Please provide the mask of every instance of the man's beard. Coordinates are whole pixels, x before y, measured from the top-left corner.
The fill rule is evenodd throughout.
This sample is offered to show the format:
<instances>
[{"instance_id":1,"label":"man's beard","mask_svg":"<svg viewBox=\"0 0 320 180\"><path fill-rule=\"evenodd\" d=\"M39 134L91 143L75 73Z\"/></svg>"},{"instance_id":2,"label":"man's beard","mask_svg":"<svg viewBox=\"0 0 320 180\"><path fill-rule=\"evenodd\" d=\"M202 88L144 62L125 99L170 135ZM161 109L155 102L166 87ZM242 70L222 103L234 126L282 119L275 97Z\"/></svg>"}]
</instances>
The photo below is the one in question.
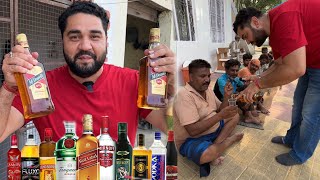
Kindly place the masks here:
<instances>
[{"instance_id":1,"label":"man's beard","mask_svg":"<svg viewBox=\"0 0 320 180\"><path fill-rule=\"evenodd\" d=\"M259 47L261 47L268 37L267 33L263 30L257 30L251 27L252 32L255 39L255 45Z\"/></svg>"},{"instance_id":2,"label":"man's beard","mask_svg":"<svg viewBox=\"0 0 320 180\"><path fill-rule=\"evenodd\" d=\"M93 53L89 51L81 51L77 53L73 59L64 52L66 51L63 51L63 52L66 62L68 65L71 71L72 72L77 76L82 77L80 78L85 78L89 77L93 75L101 68L104 63L106 56L106 51L104 52L103 53L99 59L97 59L97 56ZM83 55L87 55L91 57L94 61L93 64L85 64L81 65L81 66L76 63L79 59L78 58Z\"/></svg>"}]
</instances>

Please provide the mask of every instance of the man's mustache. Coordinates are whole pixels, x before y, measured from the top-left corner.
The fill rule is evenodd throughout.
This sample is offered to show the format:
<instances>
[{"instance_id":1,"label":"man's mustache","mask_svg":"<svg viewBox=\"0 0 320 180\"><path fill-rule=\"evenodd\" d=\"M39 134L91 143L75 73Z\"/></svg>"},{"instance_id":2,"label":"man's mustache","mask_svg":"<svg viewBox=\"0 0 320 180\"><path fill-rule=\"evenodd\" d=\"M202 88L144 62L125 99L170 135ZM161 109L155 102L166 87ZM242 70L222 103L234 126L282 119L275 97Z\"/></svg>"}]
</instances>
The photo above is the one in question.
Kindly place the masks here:
<instances>
[{"instance_id":1,"label":"man's mustache","mask_svg":"<svg viewBox=\"0 0 320 180\"><path fill-rule=\"evenodd\" d=\"M74 59L76 60L80 58L80 56L84 55L88 55L89 56L93 59L96 60L97 58L97 56L93 53L89 51L81 51L76 54Z\"/></svg>"}]
</instances>

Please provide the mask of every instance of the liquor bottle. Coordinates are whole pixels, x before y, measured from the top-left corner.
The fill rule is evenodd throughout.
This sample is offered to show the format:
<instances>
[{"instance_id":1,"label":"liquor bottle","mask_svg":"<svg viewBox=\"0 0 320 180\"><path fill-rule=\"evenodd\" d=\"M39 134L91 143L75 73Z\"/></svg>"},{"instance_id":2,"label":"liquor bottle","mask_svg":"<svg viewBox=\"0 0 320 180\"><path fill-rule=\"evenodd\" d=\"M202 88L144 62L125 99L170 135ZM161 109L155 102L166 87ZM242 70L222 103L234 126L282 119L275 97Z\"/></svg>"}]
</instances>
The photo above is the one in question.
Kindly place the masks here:
<instances>
[{"instance_id":1,"label":"liquor bottle","mask_svg":"<svg viewBox=\"0 0 320 180\"><path fill-rule=\"evenodd\" d=\"M127 135L127 123L118 123L118 140L116 146L116 161L115 159L116 164L115 168L116 174L116 180L127 180L131 179L132 169L131 170L132 160L132 147L129 142Z\"/></svg>"},{"instance_id":2,"label":"liquor bottle","mask_svg":"<svg viewBox=\"0 0 320 180\"><path fill-rule=\"evenodd\" d=\"M21 153L17 146L18 142L17 143L17 138L16 134L13 134L11 137L11 147L7 153L7 160L8 158L7 165L7 174L8 180L20 180L21 178Z\"/></svg>"},{"instance_id":3,"label":"liquor bottle","mask_svg":"<svg viewBox=\"0 0 320 180\"><path fill-rule=\"evenodd\" d=\"M29 134L28 137L27 141L25 145L22 149L21 154L22 170L22 174L21 179L36 180L40 179L39 178L40 173L39 166L39 148L37 144L35 142L33 134Z\"/></svg>"},{"instance_id":4,"label":"liquor bottle","mask_svg":"<svg viewBox=\"0 0 320 180\"><path fill-rule=\"evenodd\" d=\"M29 70L24 74L20 73L16 73L15 76L24 111L24 115L25 119L30 119L47 115L54 111L54 106L51 97L46 76L43 64L39 62L38 64L34 66L31 70ZM26 53L30 54L29 46L28 43L27 38L25 34L18 34L16 38L18 44L24 47Z\"/></svg>"},{"instance_id":5,"label":"liquor bottle","mask_svg":"<svg viewBox=\"0 0 320 180\"><path fill-rule=\"evenodd\" d=\"M55 150L56 164L56 179L59 180L75 180L76 178L76 142L78 138L77 137L75 133L75 122L65 121L64 122L65 130L65 134L61 139L57 141Z\"/></svg>"},{"instance_id":6,"label":"liquor bottle","mask_svg":"<svg viewBox=\"0 0 320 180\"><path fill-rule=\"evenodd\" d=\"M99 138L99 153L100 173L100 180L114 180L115 176L115 152L116 144L110 136L108 132L109 122L109 117L107 116L103 116L101 117L102 123L101 130L101 134Z\"/></svg>"},{"instance_id":7,"label":"liquor bottle","mask_svg":"<svg viewBox=\"0 0 320 180\"><path fill-rule=\"evenodd\" d=\"M259 92L255 94L254 94L252 98L254 101L260 101L263 97L264 93L263 92ZM237 98L237 101L242 102L246 102L244 103L248 102L245 100L243 95L241 96L237 97L239 96L231 97L233 98Z\"/></svg>"},{"instance_id":8,"label":"liquor bottle","mask_svg":"<svg viewBox=\"0 0 320 180\"><path fill-rule=\"evenodd\" d=\"M133 149L132 162L132 167L133 179L150 179L151 173L151 168L150 170L151 164L151 158L152 154L151 150L147 150L145 146L145 139L143 134L139 134L138 137L138 146Z\"/></svg>"},{"instance_id":9,"label":"liquor bottle","mask_svg":"<svg viewBox=\"0 0 320 180\"><path fill-rule=\"evenodd\" d=\"M167 153L166 176L166 180L176 180L178 179L178 175L177 158L177 152L174 140L174 133L171 129L169 132L168 130L168 140L166 148L167 148Z\"/></svg>"},{"instance_id":10,"label":"liquor bottle","mask_svg":"<svg viewBox=\"0 0 320 180\"><path fill-rule=\"evenodd\" d=\"M41 180L45 180L49 179L52 180L56 180L55 163L55 158L54 153L56 145L57 144L53 141L52 140L53 133L51 128L45 128L44 137L44 141L42 141L39 148L40 162L40 178Z\"/></svg>"},{"instance_id":11,"label":"liquor bottle","mask_svg":"<svg viewBox=\"0 0 320 180\"><path fill-rule=\"evenodd\" d=\"M85 114L83 117L83 133L82 135L77 142L76 146L77 162L77 180L99 180L100 178L100 171L98 155L98 147L99 149L98 139L94 136L93 131L93 122L92 115L90 114Z\"/></svg>"},{"instance_id":12,"label":"liquor bottle","mask_svg":"<svg viewBox=\"0 0 320 180\"><path fill-rule=\"evenodd\" d=\"M166 148L161 141L161 133L159 132L155 132L155 138L153 143L150 148L150 150L152 150L151 172L151 179L154 180L165 180L166 176Z\"/></svg>"},{"instance_id":13,"label":"liquor bottle","mask_svg":"<svg viewBox=\"0 0 320 180\"><path fill-rule=\"evenodd\" d=\"M152 109L162 108L166 107L167 103L166 95L167 93L167 76L166 72L159 73L154 71L154 70L150 65L151 62L154 62L161 58L151 59L147 57L143 57L145 58L140 59L139 64L140 62L139 78L138 99L137 104L139 108ZM153 28L150 30L149 43L149 49L152 49L160 45L160 28Z\"/></svg>"}]
</instances>

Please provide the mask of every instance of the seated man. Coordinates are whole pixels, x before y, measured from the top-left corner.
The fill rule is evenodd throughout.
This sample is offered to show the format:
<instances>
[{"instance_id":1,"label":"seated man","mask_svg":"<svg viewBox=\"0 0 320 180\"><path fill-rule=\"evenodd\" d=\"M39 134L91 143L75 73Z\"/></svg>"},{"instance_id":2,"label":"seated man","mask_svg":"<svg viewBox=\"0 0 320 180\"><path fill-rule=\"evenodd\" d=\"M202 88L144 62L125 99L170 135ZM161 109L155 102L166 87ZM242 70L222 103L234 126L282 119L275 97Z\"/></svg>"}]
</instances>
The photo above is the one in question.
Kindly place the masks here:
<instances>
[{"instance_id":1,"label":"seated man","mask_svg":"<svg viewBox=\"0 0 320 180\"><path fill-rule=\"evenodd\" d=\"M243 133L231 135L232 132L237 124L239 119L238 112L238 108L235 106L228 106L228 100L232 93L232 87L231 82L227 84L224 90L224 101L221 103L216 97L211 89L207 89L210 83L210 64L204 60L197 59L199 60L193 60L189 65L189 73L190 81L180 90L176 96L173 104L174 126L176 145L181 155L186 157L200 166L200 177L208 176L210 172L210 162L220 159L223 152L234 143L242 139Z\"/></svg>"},{"instance_id":2,"label":"seated man","mask_svg":"<svg viewBox=\"0 0 320 180\"><path fill-rule=\"evenodd\" d=\"M240 70L245 67L247 67L249 63L252 59L252 55L248 53L247 53L243 55L243 63L240 67Z\"/></svg>"}]
</instances>

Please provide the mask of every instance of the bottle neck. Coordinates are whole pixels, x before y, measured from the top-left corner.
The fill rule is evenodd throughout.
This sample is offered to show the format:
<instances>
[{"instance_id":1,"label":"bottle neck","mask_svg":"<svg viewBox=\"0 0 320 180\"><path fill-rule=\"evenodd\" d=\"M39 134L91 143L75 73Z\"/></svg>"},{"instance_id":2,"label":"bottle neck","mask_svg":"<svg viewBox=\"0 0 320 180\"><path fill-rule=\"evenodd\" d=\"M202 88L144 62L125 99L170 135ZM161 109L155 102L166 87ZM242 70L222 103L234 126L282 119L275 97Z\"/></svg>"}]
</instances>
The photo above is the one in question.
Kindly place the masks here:
<instances>
[{"instance_id":1,"label":"bottle neck","mask_svg":"<svg viewBox=\"0 0 320 180\"><path fill-rule=\"evenodd\" d=\"M110 134L108 132L108 128L104 127L100 129L100 133L103 134Z\"/></svg>"},{"instance_id":2,"label":"bottle neck","mask_svg":"<svg viewBox=\"0 0 320 180\"><path fill-rule=\"evenodd\" d=\"M88 129L84 129L83 134L93 134L93 131Z\"/></svg>"},{"instance_id":3,"label":"bottle neck","mask_svg":"<svg viewBox=\"0 0 320 180\"><path fill-rule=\"evenodd\" d=\"M18 146L16 145L11 145L11 148L18 148Z\"/></svg>"},{"instance_id":4,"label":"bottle neck","mask_svg":"<svg viewBox=\"0 0 320 180\"><path fill-rule=\"evenodd\" d=\"M150 42L149 45L148 49L152 49L160 45L160 42Z\"/></svg>"},{"instance_id":5,"label":"bottle neck","mask_svg":"<svg viewBox=\"0 0 320 180\"><path fill-rule=\"evenodd\" d=\"M118 140L120 142L128 142L127 135L127 133L123 132L119 132L118 137L119 135Z\"/></svg>"},{"instance_id":6,"label":"bottle neck","mask_svg":"<svg viewBox=\"0 0 320 180\"><path fill-rule=\"evenodd\" d=\"M44 137L45 141L52 141L52 137L45 137L45 139Z\"/></svg>"},{"instance_id":7,"label":"bottle neck","mask_svg":"<svg viewBox=\"0 0 320 180\"><path fill-rule=\"evenodd\" d=\"M30 48L26 47L24 49L26 53L31 54Z\"/></svg>"}]
</instances>

